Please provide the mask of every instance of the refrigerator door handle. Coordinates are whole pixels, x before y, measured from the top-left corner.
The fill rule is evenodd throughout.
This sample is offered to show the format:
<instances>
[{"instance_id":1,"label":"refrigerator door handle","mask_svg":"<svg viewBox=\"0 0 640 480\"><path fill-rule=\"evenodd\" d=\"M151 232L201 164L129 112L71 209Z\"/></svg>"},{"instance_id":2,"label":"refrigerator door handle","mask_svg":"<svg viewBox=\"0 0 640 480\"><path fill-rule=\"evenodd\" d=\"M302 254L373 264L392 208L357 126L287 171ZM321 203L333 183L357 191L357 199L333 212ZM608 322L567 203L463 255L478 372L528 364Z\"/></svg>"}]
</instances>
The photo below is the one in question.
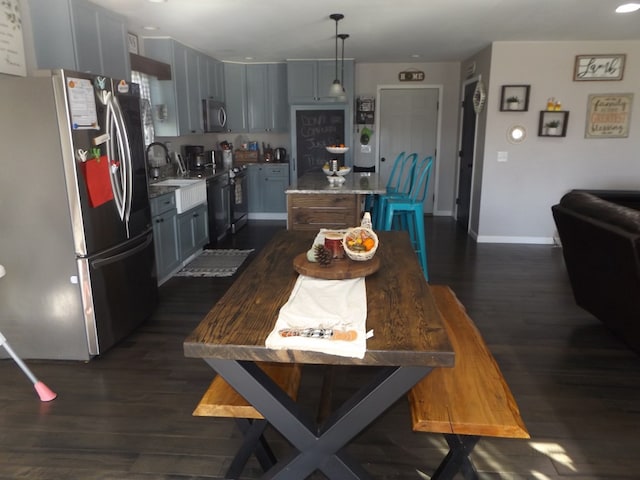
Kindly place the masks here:
<instances>
[{"instance_id":1,"label":"refrigerator door handle","mask_svg":"<svg viewBox=\"0 0 640 480\"><path fill-rule=\"evenodd\" d=\"M127 232L132 207L133 187L133 168L131 156L131 152L128 134L123 112L117 97L113 96L112 98L116 121L115 126L118 133L118 145L121 155L121 159L124 164L123 174L124 178L124 194L123 198L124 202L124 220L127 226Z\"/></svg>"},{"instance_id":2,"label":"refrigerator door handle","mask_svg":"<svg viewBox=\"0 0 640 480\"><path fill-rule=\"evenodd\" d=\"M121 176L121 171L122 165L114 164L114 130L113 126L114 120L114 112L112 98L112 92L107 92L105 100L106 109L105 118L105 127L108 137L107 144L107 157L109 164L109 171L114 199L120 218L124 220L124 211L123 196Z\"/></svg>"},{"instance_id":3,"label":"refrigerator door handle","mask_svg":"<svg viewBox=\"0 0 640 480\"><path fill-rule=\"evenodd\" d=\"M112 263L118 262L131 256L134 255L143 250L146 249L153 240L153 236L150 234L146 234L147 238L141 243L135 247L129 250L110 256L93 260L90 265L95 269L98 269Z\"/></svg>"}]
</instances>

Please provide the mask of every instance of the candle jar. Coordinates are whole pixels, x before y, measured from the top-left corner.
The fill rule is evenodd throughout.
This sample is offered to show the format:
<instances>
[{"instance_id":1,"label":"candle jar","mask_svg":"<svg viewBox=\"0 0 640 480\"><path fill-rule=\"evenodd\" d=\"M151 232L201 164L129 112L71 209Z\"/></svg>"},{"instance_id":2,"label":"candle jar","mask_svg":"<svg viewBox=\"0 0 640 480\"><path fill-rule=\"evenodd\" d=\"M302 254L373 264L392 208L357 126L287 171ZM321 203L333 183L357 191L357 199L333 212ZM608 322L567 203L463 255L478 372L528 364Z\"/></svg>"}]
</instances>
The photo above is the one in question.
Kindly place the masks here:
<instances>
[{"instance_id":1,"label":"candle jar","mask_svg":"<svg viewBox=\"0 0 640 480\"><path fill-rule=\"evenodd\" d=\"M332 259L341 259L345 257L345 254L342 243L342 235L338 234L331 233L327 233L325 236L324 245L332 254Z\"/></svg>"}]
</instances>

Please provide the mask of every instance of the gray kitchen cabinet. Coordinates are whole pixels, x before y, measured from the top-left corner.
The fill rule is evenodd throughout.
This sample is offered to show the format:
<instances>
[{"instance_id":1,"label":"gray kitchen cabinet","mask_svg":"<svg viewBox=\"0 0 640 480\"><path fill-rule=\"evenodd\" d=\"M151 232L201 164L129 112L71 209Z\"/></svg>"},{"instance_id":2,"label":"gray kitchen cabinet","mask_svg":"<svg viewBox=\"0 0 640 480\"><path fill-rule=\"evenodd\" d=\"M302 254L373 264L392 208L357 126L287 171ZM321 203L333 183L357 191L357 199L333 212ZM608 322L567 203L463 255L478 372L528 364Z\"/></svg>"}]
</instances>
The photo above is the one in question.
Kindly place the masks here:
<instances>
[{"instance_id":1,"label":"gray kitchen cabinet","mask_svg":"<svg viewBox=\"0 0 640 480\"><path fill-rule=\"evenodd\" d=\"M207 208L206 204L201 204L177 216L178 226L180 257L182 262L209 242Z\"/></svg>"},{"instance_id":2,"label":"gray kitchen cabinet","mask_svg":"<svg viewBox=\"0 0 640 480\"><path fill-rule=\"evenodd\" d=\"M145 56L169 64L172 71L172 80L163 80L151 79L151 96L154 108L154 125L157 136L177 136L203 133L202 110L202 99L209 97L210 82L208 76L208 64L211 58L170 38L144 38Z\"/></svg>"},{"instance_id":3,"label":"gray kitchen cabinet","mask_svg":"<svg viewBox=\"0 0 640 480\"><path fill-rule=\"evenodd\" d=\"M157 272L157 276L160 282L180 266L181 262L178 239L177 213L174 193L168 193L151 199L151 209L155 252Z\"/></svg>"},{"instance_id":4,"label":"gray kitchen cabinet","mask_svg":"<svg viewBox=\"0 0 640 480\"><path fill-rule=\"evenodd\" d=\"M219 101L225 101L225 93L224 89L225 85L224 80L224 63L218 60L208 57L206 62L207 76L207 88L206 97L210 97Z\"/></svg>"},{"instance_id":5,"label":"gray kitchen cabinet","mask_svg":"<svg viewBox=\"0 0 640 480\"><path fill-rule=\"evenodd\" d=\"M341 101L329 95L329 90L335 78L335 61L293 60L287 62L287 80L289 104L339 103L345 103L350 104L353 98L355 85L354 78L354 60L344 60L344 84L347 94L347 101ZM338 78L341 79L341 64L338 63Z\"/></svg>"},{"instance_id":6,"label":"gray kitchen cabinet","mask_svg":"<svg viewBox=\"0 0 640 480\"><path fill-rule=\"evenodd\" d=\"M247 73L248 131L257 133L268 132L284 132L288 130L288 120L287 87L286 64L256 64L246 65Z\"/></svg>"},{"instance_id":7,"label":"gray kitchen cabinet","mask_svg":"<svg viewBox=\"0 0 640 480\"><path fill-rule=\"evenodd\" d=\"M289 184L289 167L288 163L264 163L260 164L252 164L248 165L247 181L249 193L248 202L249 213L282 213L286 212L286 200L285 191Z\"/></svg>"},{"instance_id":8,"label":"gray kitchen cabinet","mask_svg":"<svg viewBox=\"0 0 640 480\"><path fill-rule=\"evenodd\" d=\"M29 0L30 15L33 28L33 38L37 67L41 69L63 68L78 71L99 74L119 79L130 79L130 64L127 43L127 25L124 17L84 0Z\"/></svg>"},{"instance_id":9,"label":"gray kitchen cabinet","mask_svg":"<svg viewBox=\"0 0 640 480\"><path fill-rule=\"evenodd\" d=\"M224 80L225 96L227 116L227 132L248 132L247 107L247 76L246 69L244 64L228 63L224 63Z\"/></svg>"}]
</instances>

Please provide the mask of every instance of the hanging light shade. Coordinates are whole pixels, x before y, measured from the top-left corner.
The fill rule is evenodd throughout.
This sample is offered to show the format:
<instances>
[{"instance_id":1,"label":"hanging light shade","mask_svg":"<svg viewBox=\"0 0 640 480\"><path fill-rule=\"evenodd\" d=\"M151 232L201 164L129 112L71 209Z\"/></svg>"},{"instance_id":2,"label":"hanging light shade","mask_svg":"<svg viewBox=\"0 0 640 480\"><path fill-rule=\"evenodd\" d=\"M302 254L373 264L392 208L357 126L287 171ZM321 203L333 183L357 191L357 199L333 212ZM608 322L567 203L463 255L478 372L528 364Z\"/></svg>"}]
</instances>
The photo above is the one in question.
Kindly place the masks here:
<instances>
[{"instance_id":1,"label":"hanging light shade","mask_svg":"<svg viewBox=\"0 0 640 480\"><path fill-rule=\"evenodd\" d=\"M338 22L345 17L343 14L331 14L330 18L335 21L336 34L335 39L335 75L334 80L331 86L329 91L329 95L333 97L341 97L343 94L343 88L339 79L338 78Z\"/></svg>"},{"instance_id":2,"label":"hanging light shade","mask_svg":"<svg viewBox=\"0 0 640 480\"><path fill-rule=\"evenodd\" d=\"M349 34L340 34L337 36L341 39L342 43L341 66L341 82L340 80L342 90L340 95L341 99L346 100L346 91L344 87L344 44L346 39L349 38Z\"/></svg>"}]
</instances>

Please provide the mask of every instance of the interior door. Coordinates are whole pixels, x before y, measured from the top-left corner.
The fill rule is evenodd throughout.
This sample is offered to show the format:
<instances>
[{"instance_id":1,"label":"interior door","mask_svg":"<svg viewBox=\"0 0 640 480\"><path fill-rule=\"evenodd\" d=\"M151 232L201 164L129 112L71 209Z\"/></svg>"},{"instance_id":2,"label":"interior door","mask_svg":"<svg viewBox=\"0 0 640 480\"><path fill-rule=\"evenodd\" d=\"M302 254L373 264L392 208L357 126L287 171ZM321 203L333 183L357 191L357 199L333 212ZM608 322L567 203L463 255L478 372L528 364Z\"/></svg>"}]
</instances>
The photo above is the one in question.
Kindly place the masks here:
<instances>
[{"instance_id":1,"label":"interior door","mask_svg":"<svg viewBox=\"0 0 640 480\"><path fill-rule=\"evenodd\" d=\"M461 142L459 154L460 163L459 172L456 221L459 227L467 231L469 223L470 204L475 143L475 137L476 115L473 106L473 94L477 84L477 80L466 85L464 89L464 96L462 118L462 127Z\"/></svg>"},{"instance_id":2,"label":"interior door","mask_svg":"<svg viewBox=\"0 0 640 480\"><path fill-rule=\"evenodd\" d=\"M382 180L386 184L395 160L399 153L403 151L409 154L414 152L418 153L419 162L427 156L433 156L435 160L438 135L438 110L439 88L430 87L418 88L399 88L384 88L380 90L379 108L380 112L379 155L379 160L377 169L380 173ZM435 167L432 173L428 193L424 203L424 213L433 213L435 176Z\"/></svg>"}]
</instances>

